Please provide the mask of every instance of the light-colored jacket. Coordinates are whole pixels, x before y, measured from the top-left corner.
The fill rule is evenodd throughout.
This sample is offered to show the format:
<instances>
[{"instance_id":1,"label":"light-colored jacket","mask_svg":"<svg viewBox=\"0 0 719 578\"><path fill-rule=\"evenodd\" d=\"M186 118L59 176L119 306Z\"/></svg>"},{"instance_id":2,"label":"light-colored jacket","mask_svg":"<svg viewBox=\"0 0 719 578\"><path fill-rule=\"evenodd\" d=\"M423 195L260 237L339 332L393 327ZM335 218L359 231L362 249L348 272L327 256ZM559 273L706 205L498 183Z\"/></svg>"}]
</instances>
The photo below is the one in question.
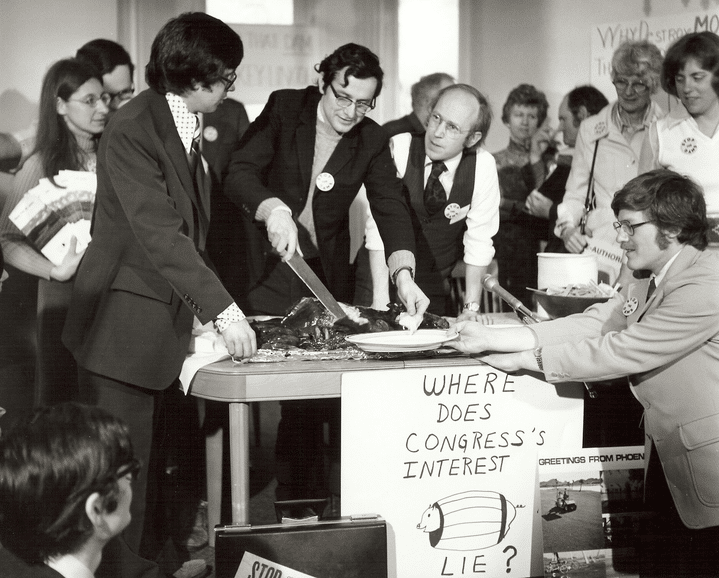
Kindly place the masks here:
<instances>
[{"instance_id":1,"label":"light-colored jacket","mask_svg":"<svg viewBox=\"0 0 719 578\"><path fill-rule=\"evenodd\" d=\"M719 525L719 255L713 251L700 251L687 245L681 251L650 299L645 302L649 279L640 280L628 287L627 297L618 296L609 302L592 307L581 314L533 326L541 345L545 376L550 381L586 381L608 379L629 375L632 383L632 391L643 407L648 456L653 442L656 446L673 499L683 522L689 528L701 528Z\"/></svg>"}]
</instances>

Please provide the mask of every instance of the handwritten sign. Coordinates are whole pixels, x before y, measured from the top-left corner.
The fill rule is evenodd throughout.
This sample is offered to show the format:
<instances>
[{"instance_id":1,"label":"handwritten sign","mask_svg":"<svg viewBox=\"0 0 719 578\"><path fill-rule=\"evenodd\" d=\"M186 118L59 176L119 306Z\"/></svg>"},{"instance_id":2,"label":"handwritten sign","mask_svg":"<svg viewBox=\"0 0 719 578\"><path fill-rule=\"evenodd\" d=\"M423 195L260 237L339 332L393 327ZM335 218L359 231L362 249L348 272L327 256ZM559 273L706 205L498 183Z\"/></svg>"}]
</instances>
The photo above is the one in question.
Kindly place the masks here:
<instances>
[{"instance_id":1,"label":"handwritten sign","mask_svg":"<svg viewBox=\"0 0 719 578\"><path fill-rule=\"evenodd\" d=\"M616 95L611 80L611 61L613 53L619 45L626 41L646 40L656 45L664 54L669 46L680 37L688 33L704 31L719 33L719 10L704 12L688 13L599 25L593 28L591 34L591 83L607 95Z\"/></svg>"},{"instance_id":2,"label":"handwritten sign","mask_svg":"<svg viewBox=\"0 0 719 578\"><path fill-rule=\"evenodd\" d=\"M446 576L505 575L524 576L541 574L541 527L536 502L538 451L551 447L562 453L576 451L582 440L582 386L575 384L553 386L528 376L512 376L484 365L423 370L409 369L367 373L353 372L342 376L342 515L374 511L388 520L389 535L390 576L405 578Z\"/></svg>"},{"instance_id":3,"label":"handwritten sign","mask_svg":"<svg viewBox=\"0 0 719 578\"><path fill-rule=\"evenodd\" d=\"M287 26L279 25L246 25L234 24L230 26L242 37L246 56L237 71L238 77L234 96L246 104L264 104L272 91L288 88L303 88L313 83L318 76L313 67L323 58L319 44L319 34L317 28L298 25Z\"/></svg>"},{"instance_id":4,"label":"handwritten sign","mask_svg":"<svg viewBox=\"0 0 719 578\"><path fill-rule=\"evenodd\" d=\"M313 576L294 570L290 568L273 562L250 552L246 552L243 556L234 578L313 578Z\"/></svg>"}]
</instances>

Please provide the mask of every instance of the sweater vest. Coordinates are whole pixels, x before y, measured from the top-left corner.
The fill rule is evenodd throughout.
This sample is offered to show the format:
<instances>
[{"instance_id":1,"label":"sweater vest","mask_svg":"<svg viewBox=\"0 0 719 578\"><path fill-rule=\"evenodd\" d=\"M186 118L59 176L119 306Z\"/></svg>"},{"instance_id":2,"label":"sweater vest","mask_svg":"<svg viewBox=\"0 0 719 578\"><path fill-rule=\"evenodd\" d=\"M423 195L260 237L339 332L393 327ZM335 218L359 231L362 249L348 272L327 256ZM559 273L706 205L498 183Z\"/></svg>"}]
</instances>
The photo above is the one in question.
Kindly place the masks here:
<instances>
[{"instance_id":1,"label":"sweater vest","mask_svg":"<svg viewBox=\"0 0 719 578\"><path fill-rule=\"evenodd\" d=\"M445 214L446 207L451 204L455 204L462 209L471 203L474 189L476 162L476 153L472 151L465 151L456 170L452 188L443 208L432 216L427 212L424 205L424 184L425 160L424 135L416 135L411 141L407 165L403 179L408 191L416 242L416 281L422 290L441 287L457 262L463 255L463 235L466 229L466 218L450 224L450 219Z\"/></svg>"}]
</instances>

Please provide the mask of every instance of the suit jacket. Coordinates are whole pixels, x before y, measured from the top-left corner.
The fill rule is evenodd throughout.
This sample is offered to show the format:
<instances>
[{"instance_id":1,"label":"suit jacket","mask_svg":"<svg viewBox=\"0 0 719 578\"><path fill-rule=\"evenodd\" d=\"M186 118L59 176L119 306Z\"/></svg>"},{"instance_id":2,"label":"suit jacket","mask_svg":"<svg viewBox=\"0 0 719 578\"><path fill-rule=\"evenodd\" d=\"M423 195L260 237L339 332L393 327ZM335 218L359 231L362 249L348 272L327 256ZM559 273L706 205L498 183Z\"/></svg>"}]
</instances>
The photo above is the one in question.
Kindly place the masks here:
<instances>
[{"instance_id":1,"label":"suit jacket","mask_svg":"<svg viewBox=\"0 0 719 578\"><path fill-rule=\"evenodd\" d=\"M241 308L246 309L244 298L248 290L249 272L249 264L246 251L247 238L254 233L255 226L224 193L222 184L228 171L232 152L237 149L240 140L249 125L249 119L242 103L228 98L222 102L215 112L204 114L201 148L203 157L207 160L212 178L212 191L211 195L212 217L208 235L206 250L224 285Z\"/></svg>"},{"instance_id":2,"label":"suit jacket","mask_svg":"<svg viewBox=\"0 0 719 578\"><path fill-rule=\"evenodd\" d=\"M649 281L644 279L629 285L626 302L620 295L609 302L590 308L582 314L532 326L544 348L542 354L545 374L550 381L589 381L630 375L633 393L644 407L644 421L647 438L647 462L651 443L655 444L675 504L683 522L688 528L701 528L719 525L719 367L719 256L713 251L700 251L686 245L672 264L649 300L645 299Z\"/></svg>"},{"instance_id":3,"label":"suit jacket","mask_svg":"<svg viewBox=\"0 0 719 578\"><path fill-rule=\"evenodd\" d=\"M232 303L232 299L202 254L209 222L209 180L196 184L165 96L147 89L115 114L105 131L98 150L97 193L92 225L93 238L77 272L72 299L63 335L63 341L82 367L97 374L150 389L165 389L177 378L188 349L194 315L203 323L211 321Z\"/></svg>"},{"instance_id":4,"label":"suit jacket","mask_svg":"<svg viewBox=\"0 0 719 578\"><path fill-rule=\"evenodd\" d=\"M315 188L312 202L313 214L322 267L330 289L339 300L350 301L352 294L350 255L349 209L362 184L366 187L367 195L388 255L397 250L414 251L414 242L408 208L403 195L403 184L397 176L389 149L388 138L382 128L369 118L365 118L341 138L323 171L334 176L334 185L328 192ZM268 198L277 197L283 201L297 218L306 204L312 170L318 106L322 94L315 85L301 90L282 90L272 93L264 110L247 130L238 149L232 156L229 173L225 181L225 192L252 220L259 205ZM270 245L265 241L262 250L254 251L253 283L259 282L270 253Z\"/></svg>"},{"instance_id":5,"label":"suit jacket","mask_svg":"<svg viewBox=\"0 0 719 578\"><path fill-rule=\"evenodd\" d=\"M11 578L63 578L59 573L45 564L31 565L28 564L13 554L8 550L0 546L0 567L2 570L2 575Z\"/></svg>"},{"instance_id":6,"label":"suit jacket","mask_svg":"<svg viewBox=\"0 0 719 578\"><path fill-rule=\"evenodd\" d=\"M413 112L409 114L394 120L389 121L381 126L390 137L407 132L416 135L423 135L426 130L417 116Z\"/></svg>"}]
</instances>

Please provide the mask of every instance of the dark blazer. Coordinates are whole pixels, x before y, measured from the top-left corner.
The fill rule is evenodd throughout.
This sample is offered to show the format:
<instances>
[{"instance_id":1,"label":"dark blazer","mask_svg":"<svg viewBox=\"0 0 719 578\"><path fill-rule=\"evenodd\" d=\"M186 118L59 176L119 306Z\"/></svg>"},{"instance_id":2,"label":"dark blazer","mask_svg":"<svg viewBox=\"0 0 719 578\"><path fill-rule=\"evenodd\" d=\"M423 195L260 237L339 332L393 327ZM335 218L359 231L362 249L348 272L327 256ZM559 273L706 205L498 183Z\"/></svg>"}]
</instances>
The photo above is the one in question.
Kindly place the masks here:
<instances>
[{"instance_id":1,"label":"dark blazer","mask_svg":"<svg viewBox=\"0 0 719 578\"><path fill-rule=\"evenodd\" d=\"M382 127L390 137L407 132L416 135L425 134L426 129L417 116L413 112L409 114L394 120L386 122Z\"/></svg>"},{"instance_id":2,"label":"dark blazer","mask_svg":"<svg viewBox=\"0 0 719 578\"><path fill-rule=\"evenodd\" d=\"M11 578L63 578L60 574L45 564L34 565L30 565L14 555L8 550L0 546L0 567L2 570L2 575Z\"/></svg>"},{"instance_id":3,"label":"dark blazer","mask_svg":"<svg viewBox=\"0 0 719 578\"><path fill-rule=\"evenodd\" d=\"M203 323L209 322L230 305L233 300L203 256L209 220L209 182L208 178L196 189L185 152L164 95L146 89L115 114L105 131L98 150L97 193L92 226L92 241L79 267L62 340L83 368L106 377L151 389L165 389L177 378L188 350L194 314Z\"/></svg>"},{"instance_id":4,"label":"dark blazer","mask_svg":"<svg viewBox=\"0 0 719 578\"><path fill-rule=\"evenodd\" d=\"M408 208L403 195L403 185L397 174L390 152L388 137L381 127L366 117L342 137L323 171L334 176L334 188L324 192L315 187L313 199L313 212L322 268L331 290L339 300L351 300L352 290L350 261L349 207L363 183L388 256L396 250L414 251L414 242ZM302 211L307 199L313 163L318 103L322 95L315 85L301 90L282 90L272 93L265 108L245 134L239 148L232 156L229 173L225 181L225 192L252 220L259 205L268 198L278 197L291 209L296 219ZM257 251L254 276L265 270L262 262L268 259L267 243L263 252Z\"/></svg>"},{"instance_id":5,"label":"dark blazer","mask_svg":"<svg viewBox=\"0 0 719 578\"><path fill-rule=\"evenodd\" d=\"M231 156L249 125L249 119L242 103L228 98L222 102L215 112L204 114L201 149L203 157L208 161L212 178L212 191L211 195L212 217L208 235L206 250L224 285L241 308L246 309L244 299L248 289L249 273L246 249L248 236L256 233L256 228L242 212L238 206L225 196L222 184L228 171Z\"/></svg>"}]
</instances>

